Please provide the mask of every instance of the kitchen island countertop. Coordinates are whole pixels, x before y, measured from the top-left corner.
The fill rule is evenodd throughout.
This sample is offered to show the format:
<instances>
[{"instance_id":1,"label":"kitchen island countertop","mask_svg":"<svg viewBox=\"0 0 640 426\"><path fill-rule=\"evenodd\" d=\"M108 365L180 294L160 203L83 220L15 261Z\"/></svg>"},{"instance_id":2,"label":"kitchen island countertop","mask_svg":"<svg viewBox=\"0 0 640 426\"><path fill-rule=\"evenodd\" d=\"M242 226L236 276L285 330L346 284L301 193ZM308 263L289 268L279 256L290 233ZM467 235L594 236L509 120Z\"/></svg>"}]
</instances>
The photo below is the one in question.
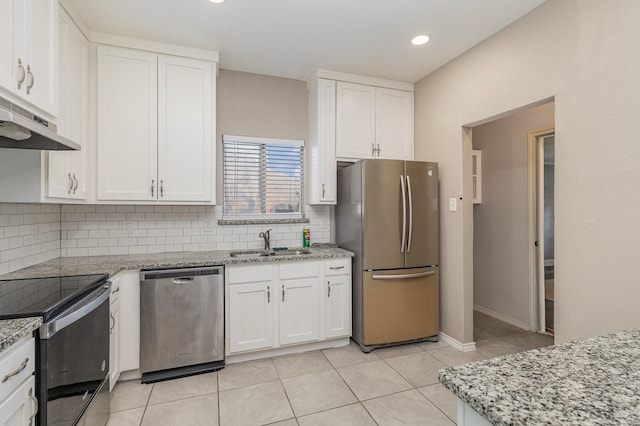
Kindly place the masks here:
<instances>
[{"instance_id":1,"label":"kitchen island countertop","mask_svg":"<svg viewBox=\"0 0 640 426\"><path fill-rule=\"evenodd\" d=\"M542 348L440 370L440 382L461 400L494 425L636 425L640 424L640 329L633 329L564 344Z\"/></svg>"},{"instance_id":2,"label":"kitchen island countertop","mask_svg":"<svg viewBox=\"0 0 640 426\"><path fill-rule=\"evenodd\" d=\"M174 252L148 254L91 256L81 257L61 257L47 261L0 276L1 280L16 279L39 278L58 276L64 276L94 274L106 274L112 276L123 270L156 269L163 269L197 267L234 264L244 264L274 262L284 262L327 259L353 256L352 252L338 248L312 248L307 249L312 253L301 255L268 256L249 258L235 258L230 256L230 252L242 250L212 251Z\"/></svg>"}]
</instances>

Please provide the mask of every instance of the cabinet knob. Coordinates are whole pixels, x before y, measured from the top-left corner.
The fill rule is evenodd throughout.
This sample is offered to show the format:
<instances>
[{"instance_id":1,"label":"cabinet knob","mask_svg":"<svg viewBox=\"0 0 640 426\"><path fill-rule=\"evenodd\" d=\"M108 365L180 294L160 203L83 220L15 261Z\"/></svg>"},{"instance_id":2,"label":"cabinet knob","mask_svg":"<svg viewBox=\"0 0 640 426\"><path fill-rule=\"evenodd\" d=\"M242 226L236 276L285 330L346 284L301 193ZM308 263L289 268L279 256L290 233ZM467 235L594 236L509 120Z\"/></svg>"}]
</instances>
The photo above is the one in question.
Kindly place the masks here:
<instances>
[{"instance_id":1,"label":"cabinet knob","mask_svg":"<svg viewBox=\"0 0 640 426\"><path fill-rule=\"evenodd\" d=\"M24 67L20 58L18 58L18 76L17 85L18 89L21 89L22 84L24 81L26 77L26 73Z\"/></svg>"},{"instance_id":2,"label":"cabinet knob","mask_svg":"<svg viewBox=\"0 0 640 426\"><path fill-rule=\"evenodd\" d=\"M26 92L27 95L29 95L31 90L33 87L35 83L35 81L33 73L31 72L30 65L27 65L27 76L29 80L27 83Z\"/></svg>"}]
</instances>

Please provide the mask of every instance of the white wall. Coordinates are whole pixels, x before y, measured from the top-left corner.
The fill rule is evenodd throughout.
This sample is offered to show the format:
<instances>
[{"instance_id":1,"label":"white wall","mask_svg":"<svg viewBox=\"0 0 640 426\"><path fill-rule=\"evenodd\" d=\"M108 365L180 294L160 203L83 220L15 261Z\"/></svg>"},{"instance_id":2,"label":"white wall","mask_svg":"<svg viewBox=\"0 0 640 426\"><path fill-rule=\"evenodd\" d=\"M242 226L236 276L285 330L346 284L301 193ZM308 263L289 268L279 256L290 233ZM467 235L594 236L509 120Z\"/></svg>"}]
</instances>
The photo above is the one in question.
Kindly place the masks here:
<instances>
[{"instance_id":1,"label":"white wall","mask_svg":"<svg viewBox=\"0 0 640 426\"><path fill-rule=\"evenodd\" d=\"M473 206L473 290L474 306L478 306L525 328L529 329L531 301L529 285L529 216L528 171L529 167L528 148L528 132L554 127L554 103L550 102L473 128L473 148L482 150L482 203Z\"/></svg>"},{"instance_id":2,"label":"white wall","mask_svg":"<svg viewBox=\"0 0 640 426\"><path fill-rule=\"evenodd\" d=\"M637 53L637 42L640 38L640 2L633 0L555 0L545 2L538 8L416 84L415 100L416 112L416 158L440 161L442 207L448 198L462 196L469 200L470 176L463 168L463 155L469 148L462 127L554 96L556 103L556 294L556 343L640 325L640 287L637 283L637 258L640 229L636 224L640 213L640 121L638 117L640 93L640 57ZM465 201L461 209L456 213L445 212L441 217L442 331L464 343L472 340L471 300L472 280L470 255L472 218L470 203Z\"/></svg>"}]
</instances>

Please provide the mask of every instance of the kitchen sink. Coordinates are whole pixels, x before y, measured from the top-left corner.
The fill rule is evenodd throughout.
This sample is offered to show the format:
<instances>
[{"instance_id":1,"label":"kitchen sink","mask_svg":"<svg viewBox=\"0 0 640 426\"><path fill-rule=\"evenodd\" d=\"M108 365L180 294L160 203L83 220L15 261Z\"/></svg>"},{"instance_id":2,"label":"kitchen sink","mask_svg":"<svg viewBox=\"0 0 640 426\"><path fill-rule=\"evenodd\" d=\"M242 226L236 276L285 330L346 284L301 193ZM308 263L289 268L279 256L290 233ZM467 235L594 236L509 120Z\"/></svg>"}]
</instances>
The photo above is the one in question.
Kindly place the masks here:
<instances>
[{"instance_id":1,"label":"kitchen sink","mask_svg":"<svg viewBox=\"0 0 640 426\"><path fill-rule=\"evenodd\" d=\"M311 251L310 250L302 249L287 249L285 250L277 250L270 252L270 255L274 256L295 255L307 255L311 253Z\"/></svg>"},{"instance_id":2,"label":"kitchen sink","mask_svg":"<svg viewBox=\"0 0 640 426\"><path fill-rule=\"evenodd\" d=\"M232 251L230 254L231 257L237 258L241 258L245 259L252 258L266 257L270 256L271 252L264 250L243 250L239 251Z\"/></svg>"},{"instance_id":3,"label":"kitchen sink","mask_svg":"<svg viewBox=\"0 0 640 426\"><path fill-rule=\"evenodd\" d=\"M287 249L285 250L274 250L270 251L266 250L244 250L234 251L230 252L230 256L235 258L248 259L264 257L273 256L302 255L306 255L311 254L311 251L306 249Z\"/></svg>"}]
</instances>

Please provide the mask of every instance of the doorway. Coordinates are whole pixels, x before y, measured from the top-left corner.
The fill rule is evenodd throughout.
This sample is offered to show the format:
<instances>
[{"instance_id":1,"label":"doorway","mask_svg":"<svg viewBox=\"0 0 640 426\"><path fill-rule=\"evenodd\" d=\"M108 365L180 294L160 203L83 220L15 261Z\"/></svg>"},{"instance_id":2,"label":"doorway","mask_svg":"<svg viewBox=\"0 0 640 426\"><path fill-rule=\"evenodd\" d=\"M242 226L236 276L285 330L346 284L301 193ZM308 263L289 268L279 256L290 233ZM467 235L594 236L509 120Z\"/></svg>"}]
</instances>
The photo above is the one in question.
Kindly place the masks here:
<instances>
[{"instance_id":1,"label":"doorway","mask_svg":"<svg viewBox=\"0 0 640 426\"><path fill-rule=\"evenodd\" d=\"M536 278L535 283L538 305L538 331L554 335L555 281L554 267L555 261L554 247L555 237L554 226L555 196L554 192L555 182L555 129L550 129L545 131L533 132L530 136L530 142L533 146L535 163L534 167L535 171L535 252Z\"/></svg>"}]
</instances>

